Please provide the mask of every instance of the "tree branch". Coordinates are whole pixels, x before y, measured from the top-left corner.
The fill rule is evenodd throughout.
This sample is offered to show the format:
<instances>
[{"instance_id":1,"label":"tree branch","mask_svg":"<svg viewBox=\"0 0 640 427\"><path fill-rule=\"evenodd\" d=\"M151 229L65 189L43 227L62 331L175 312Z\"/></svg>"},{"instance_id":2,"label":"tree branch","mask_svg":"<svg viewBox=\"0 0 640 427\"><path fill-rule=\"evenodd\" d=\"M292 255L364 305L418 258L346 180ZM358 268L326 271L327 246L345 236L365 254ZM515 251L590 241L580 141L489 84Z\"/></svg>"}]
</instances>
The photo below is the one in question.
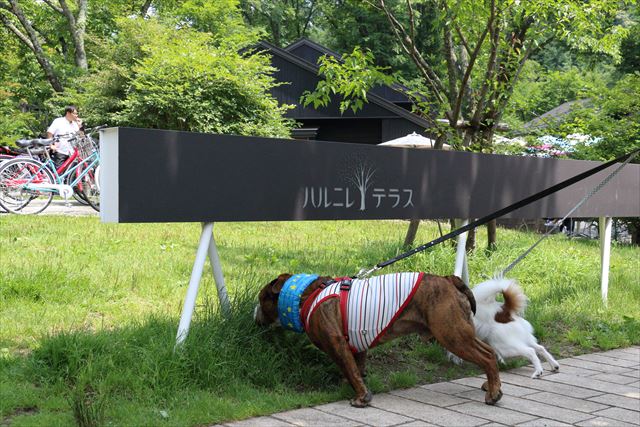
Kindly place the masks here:
<instances>
[{"instance_id":1,"label":"tree branch","mask_svg":"<svg viewBox=\"0 0 640 427\"><path fill-rule=\"evenodd\" d=\"M459 26L460 25L455 24L454 27L459 38L460 38L461 42L469 55L472 55L470 47Z\"/></svg>"},{"instance_id":2,"label":"tree branch","mask_svg":"<svg viewBox=\"0 0 640 427\"><path fill-rule=\"evenodd\" d=\"M14 33L30 50L35 51L33 45L27 36L18 29L4 14L0 13L0 21L2 21L3 25Z\"/></svg>"},{"instance_id":3,"label":"tree branch","mask_svg":"<svg viewBox=\"0 0 640 427\"><path fill-rule=\"evenodd\" d=\"M486 37L489 32L496 33L494 24L495 22L495 2L492 0L492 10L486 26L477 43L477 44L470 57L468 66L466 68L465 73L462 79L455 105L453 116L457 122L462 106L462 102L465 91L474 66ZM492 47L491 56L495 57L497 50L497 43ZM492 67L491 57L488 66L488 72ZM483 84L484 89L487 83L486 75Z\"/></svg>"},{"instance_id":4,"label":"tree branch","mask_svg":"<svg viewBox=\"0 0 640 427\"><path fill-rule=\"evenodd\" d=\"M59 7L54 4L49 0L43 0L43 2L47 4L49 6L55 11L59 13L64 15L64 13L63 9Z\"/></svg>"},{"instance_id":5,"label":"tree branch","mask_svg":"<svg viewBox=\"0 0 640 427\"><path fill-rule=\"evenodd\" d=\"M444 87L438 76L431 67L424 59L416 47L414 41L407 33L404 27L387 7L384 0L378 0L379 7L386 15L396 36L404 50L411 58L423 75L440 103L445 103L445 99L442 94L444 93Z\"/></svg>"},{"instance_id":6,"label":"tree branch","mask_svg":"<svg viewBox=\"0 0 640 427\"><path fill-rule=\"evenodd\" d=\"M411 1L410 0L406 0L407 5L409 12L410 33L411 40L415 40L415 23L414 12Z\"/></svg>"},{"instance_id":7,"label":"tree branch","mask_svg":"<svg viewBox=\"0 0 640 427\"><path fill-rule=\"evenodd\" d=\"M9 9L7 9L7 3L3 2L0 4L3 8L10 11L18 20L24 29L26 31L29 43L25 43L25 40L16 34L20 39L24 43L34 52L36 59L40 65L53 89L57 92L63 92L64 89L54 71L52 66L43 50L37 37L37 34L22 10L18 5L16 0L8 0Z\"/></svg>"},{"instance_id":8,"label":"tree branch","mask_svg":"<svg viewBox=\"0 0 640 427\"><path fill-rule=\"evenodd\" d=\"M478 126L481 120L482 113L486 104L486 99L497 65L498 50L500 31L499 27L496 24L496 15L495 0L492 1L491 19L493 23L490 30L492 35L491 42L492 46L489 60L488 61L483 83L479 94L477 97L477 101L471 122L473 126Z\"/></svg>"},{"instance_id":9,"label":"tree branch","mask_svg":"<svg viewBox=\"0 0 640 427\"><path fill-rule=\"evenodd\" d=\"M141 7L140 8L140 14L143 18L147 16L148 11L152 4L152 0L145 0L145 1Z\"/></svg>"}]
</instances>

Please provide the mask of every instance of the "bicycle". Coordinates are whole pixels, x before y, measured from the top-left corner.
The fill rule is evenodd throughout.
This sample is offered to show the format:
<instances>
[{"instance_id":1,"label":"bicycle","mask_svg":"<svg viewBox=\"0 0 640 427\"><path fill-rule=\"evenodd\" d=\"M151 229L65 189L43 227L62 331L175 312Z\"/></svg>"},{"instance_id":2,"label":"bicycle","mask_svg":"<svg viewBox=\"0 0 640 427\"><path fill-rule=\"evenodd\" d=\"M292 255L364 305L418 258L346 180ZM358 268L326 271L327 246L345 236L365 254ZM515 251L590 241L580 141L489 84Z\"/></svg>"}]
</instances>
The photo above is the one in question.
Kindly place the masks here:
<instances>
[{"instance_id":1,"label":"bicycle","mask_svg":"<svg viewBox=\"0 0 640 427\"><path fill-rule=\"evenodd\" d=\"M82 137L72 139L74 151L61 167L56 169L49 153L46 149L44 153L45 161L40 161L30 157L16 158L3 162L0 166L0 206L9 212L16 214L38 214L48 207L53 198L54 194L59 194L67 201L73 194L73 188L77 186L91 207L99 212L99 186L96 180L96 171L99 166L99 154L98 145L89 134ZM49 147L56 139L35 139L26 141L19 141L18 145L28 148L34 147ZM72 164L76 159L78 163Z\"/></svg>"}]
</instances>

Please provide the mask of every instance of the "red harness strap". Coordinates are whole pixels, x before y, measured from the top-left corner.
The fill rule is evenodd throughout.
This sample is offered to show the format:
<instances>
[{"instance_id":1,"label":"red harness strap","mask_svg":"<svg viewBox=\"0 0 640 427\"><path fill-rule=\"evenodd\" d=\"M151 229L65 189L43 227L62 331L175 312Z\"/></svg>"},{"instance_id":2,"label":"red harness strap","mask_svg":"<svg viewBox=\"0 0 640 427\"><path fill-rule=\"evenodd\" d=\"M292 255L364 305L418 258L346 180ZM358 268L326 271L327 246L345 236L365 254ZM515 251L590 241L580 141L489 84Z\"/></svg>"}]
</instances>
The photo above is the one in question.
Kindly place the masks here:
<instances>
[{"instance_id":1,"label":"red harness strap","mask_svg":"<svg viewBox=\"0 0 640 427\"><path fill-rule=\"evenodd\" d=\"M351 286L352 282L351 278L343 278L340 287L340 310L342 319L343 329L343 334L352 352L354 352L354 348L350 345L349 341L348 326L348 320L347 305L349 293Z\"/></svg>"},{"instance_id":2,"label":"red harness strap","mask_svg":"<svg viewBox=\"0 0 640 427\"><path fill-rule=\"evenodd\" d=\"M306 331L308 327L307 320L311 306L319 293L329 285L337 281L341 281L340 290L340 312L342 319L343 334L347 343L349 343L348 328L348 320L347 309L348 293L351 287L352 281L351 277L343 277L323 282L320 287L312 292L303 304L301 311L301 318ZM352 352L355 352L353 347L349 345Z\"/></svg>"}]
</instances>

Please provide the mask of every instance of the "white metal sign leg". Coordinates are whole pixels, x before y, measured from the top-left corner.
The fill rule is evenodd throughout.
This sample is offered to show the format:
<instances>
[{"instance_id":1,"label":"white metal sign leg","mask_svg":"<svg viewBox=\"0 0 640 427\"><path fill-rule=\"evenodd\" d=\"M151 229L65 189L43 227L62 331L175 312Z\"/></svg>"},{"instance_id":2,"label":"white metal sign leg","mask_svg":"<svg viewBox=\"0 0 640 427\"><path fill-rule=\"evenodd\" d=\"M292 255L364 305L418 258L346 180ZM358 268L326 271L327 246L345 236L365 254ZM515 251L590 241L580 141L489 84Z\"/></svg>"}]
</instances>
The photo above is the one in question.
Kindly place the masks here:
<instances>
[{"instance_id":1,"label":"white metal sign leg","mask_svg":"<svg viewBox=\"0 0 640 427\"><path fill-rule=\"evenodd\" d=\"M465 284L469 285L469 279L467 259L466 252L466 248L467 232L466 232L459 235L457 239L457 243L456 262L454 271L454 275L461 277L461 278ZM457 229L458 228L465 226L469 223L469 219L463 220L456 220Z\"/></svg>"},{"instance_id":2,"label":"white metal sign leg","mask_svg":"<svg viewBox=\"0 0 640 427\"><path fill-rule=\"evenodd\" d=\"M229 300L223 275L218 252L214 236L212 234L208 249L208 253L218 294L219 302L225 316L230 315L231 309Z\"/></svg>"},{"instance_id":3,"label":"white metal sign leg","mask_svg":"<svg viewBox=\"0 0 640 427\"><path fill-rule=\"evenodd\" d=\"M611 235L612 223L612 217L599 217L599 229L601 252L601 294L603 302L606 304L608 296L609 268L610 264Z\"/></svg>"},{"instance_id":4,"label":"white metal sign leg","mask_svg":"<svg viewBox=\"0 0 640 427\"><path fill-rule=\"evenodd\" d=\"M213 223L205 223L203 226L197 251L185 300L184 303L176 338L176 346L181 344L187 336L193 313L195 307L195 303L207 253L212 237Z\"/></svg>"}]
</instances>

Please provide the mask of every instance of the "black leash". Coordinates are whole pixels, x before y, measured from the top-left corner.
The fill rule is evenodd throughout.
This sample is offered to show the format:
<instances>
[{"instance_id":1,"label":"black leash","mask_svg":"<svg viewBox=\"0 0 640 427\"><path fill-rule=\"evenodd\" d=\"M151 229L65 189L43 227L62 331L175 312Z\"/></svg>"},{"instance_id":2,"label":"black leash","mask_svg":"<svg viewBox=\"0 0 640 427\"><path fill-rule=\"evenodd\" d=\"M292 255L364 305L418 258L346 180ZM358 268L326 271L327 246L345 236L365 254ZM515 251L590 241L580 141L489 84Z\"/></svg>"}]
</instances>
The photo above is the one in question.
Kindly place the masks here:
<instances>
[{"instance_id":1,"label":"black leash","mask_svg":"<svg viewBox=\"0 0 640 427\"><path fill-rule=\"evenodd\" d=\"M360 278L365 277L378 270L436 245L486 223L509 213L554 193L601 171L617 163L622 162L636 153L640 152L640 148L629 153L579 174L519 201L488 215L474 221L447 234L386 261L378 263L372 268L366 271L360 271L356 277Z\"/></svg>"}]
</instances>

